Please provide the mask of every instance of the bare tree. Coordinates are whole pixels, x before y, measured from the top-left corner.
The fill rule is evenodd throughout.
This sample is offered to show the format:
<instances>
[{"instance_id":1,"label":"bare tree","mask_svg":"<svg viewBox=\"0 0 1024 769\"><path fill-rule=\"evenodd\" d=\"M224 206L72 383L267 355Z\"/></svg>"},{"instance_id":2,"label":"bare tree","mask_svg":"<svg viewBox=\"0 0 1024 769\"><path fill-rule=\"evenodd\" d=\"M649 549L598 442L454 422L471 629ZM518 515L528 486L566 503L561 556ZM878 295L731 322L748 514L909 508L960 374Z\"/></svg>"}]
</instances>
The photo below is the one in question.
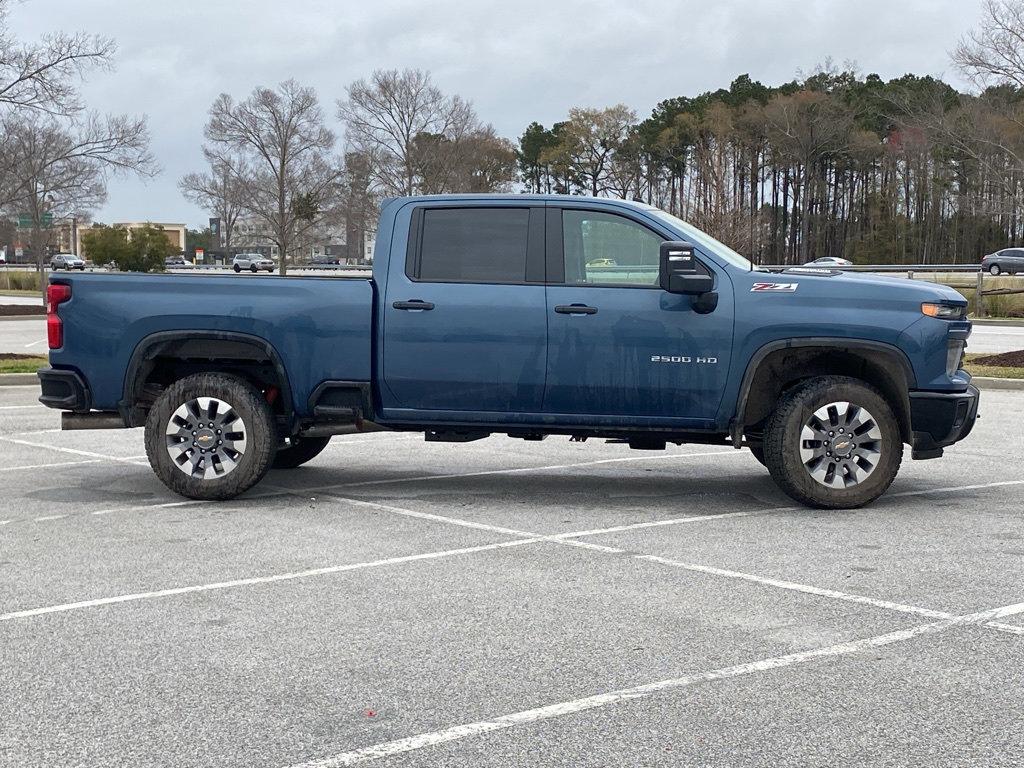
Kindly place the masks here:
<instances>
[{"instance_id":1,"label":"bare tree","mask_svg":"<svg viewBox=\"0 0 1024 769\"><path fill-rule=\"evenodd\" d=\"M351 149L370 159L375 183L385 195L411 195L421 191L417 168L429 167L436 173L446 173L459 153L463 139L489 127L482 126L470 104L457 96L447 96L434 85L427 71L407 70L376 70L368 81L360 79L347 88L347 99L338 101L338 116L346 124L346 139ZM436 137L433 142L423 137Z\"/></svg>"},{"instance_id":2,"label":"bare tree","mask_svg":"<svg viewBox=\"0 0 1024 769\"><path fill-rule=\"evenodd\" d=\"M981 87L990 84L1010 84L1018 88L1024 88L1024 3L1020 0L985 0L983 5L984 15L980 25L962 38L951 54L954 64L968 77Z\"/></svg>"},{"instance_id":3,"label":"bare tree","mask_svg":"<svg viewBox=\"0 0 1024 769\"><path fill-rule=\"evenodd\" d=\"M569 112L569 120L560 128L559 143L541 155L544 162L570 169L580 185L594 196L607 191L612 159L618 149L624 144L637 117L635 112L622 103L605 109L572 108Z\"/></svg>"},{"instance_id":4,"label":"bare tree","mask_svg":"<svg viewBox=\"0 0 1024 769\"><path fill-rule=\"evenodd\" d=\"M336 136L325 126L319 102L314 90L289 79L274 89L262 87L255 89L248 99L237 103L227 94L220 95L212 106L205 134L215 152L226 150L246 158L251 164L251 171L239 177L245 190L244 209L266 227L268 235L279 250L281 275L286 274L288 259L305 236L333 212L337 205L338 184L342 171L340 162L330 154Z\"/></svg>"},{"instance_id":5,"label":"bare tree","mask_svg":"<svg viewBox=\"0 0 1024 769\"><path fill-rule=\"evenodd\" d=\"M243 180L248 179L251 175L251 170L244 157L221 157L208 148L204 148L204 154L209 165L209 171L205 173L189 173L179 180L178 185L184 197L220 219L221 246L229 252L235 226L244 206L246 198L246 186Z\"/></svg>"},{"instance_id":6,"label":"bare tree","mask_svg":"<svg viewBox=\"0 0 1024 769\"><path fill-rule=\"evenodd\" d=\"M11 0L0 0L0 106L18 109L28 109L66 116L80 112L83 107L77 89L78 81L88 69L109 66L116 47L110 38L82 33L71 34L55 33L46 35L37 42L18 44L13 38L7 26L7 15Z\"/></svg>"},{"instance_id":7,"label":"bare tree","mask_svg":"<svg viewBox=\"0 0 1024 769\"><path fill-rule=\"evenodd\" d=\"M106 198L106 179L113 174L133 173L145 176L153 176L159 170L148 149L149 137L145 119L125 116L102 116L90 114L77 126L66 127L48 115L8 115L3 122L3 165L10 169L13 191L10 202L31 219L31 243L38 267L42 269L47 237L47 221L82 213L103 203Z\"/></svg>"}]
</instances>

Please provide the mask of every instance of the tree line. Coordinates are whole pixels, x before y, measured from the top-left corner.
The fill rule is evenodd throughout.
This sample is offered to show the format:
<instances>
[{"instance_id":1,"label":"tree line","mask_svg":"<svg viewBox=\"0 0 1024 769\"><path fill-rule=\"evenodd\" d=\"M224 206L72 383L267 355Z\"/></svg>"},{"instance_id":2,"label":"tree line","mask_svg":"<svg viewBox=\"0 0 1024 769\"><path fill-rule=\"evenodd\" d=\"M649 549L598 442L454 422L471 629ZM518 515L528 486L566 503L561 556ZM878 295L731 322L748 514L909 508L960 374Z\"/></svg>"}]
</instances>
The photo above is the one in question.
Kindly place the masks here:
<instances>
[{"instance_id":1,"label":"tree line","mask_svg":"<svg viewBox=\"0 0 1024 769\"><path fill-rule=\"evenodd\" d=\"M515 142L501 136L464 97L445 93L424 70L379 70L350 84L331 106L324 106L315 90L294 80L252 90L246 97L221 94L210 107L203 137L205 167L178 180L182 194L221 221L221 247L230 251L238 222L255 223L263 240L277 246L282 273L306 248L342 232L350 244L371 233L382 197L451 192L533 192L611 196L647 202L684 218L762 264L798 263L822 256L842 256L861 263L975 262L986 252L1024 241L1024 0L985 0L983 19L951 53L953 65L977 87L965 93L934 77L910 75L888 80L828 64L780 86L768 86L744 73L719 90L664 99L643 119L627 105L572 108L550 127L531 121ZM5 30L7 0L0 2L0 210L31 215L33 238L42 237L46 218L87 212L105 200L107 178L116 173L156 174L145 119L126 115L100 115L83 107L77 88L86 72L110 65L114 42L99 36L57 34L33 43L17 43Z\"/></svg>"}]
</instances>

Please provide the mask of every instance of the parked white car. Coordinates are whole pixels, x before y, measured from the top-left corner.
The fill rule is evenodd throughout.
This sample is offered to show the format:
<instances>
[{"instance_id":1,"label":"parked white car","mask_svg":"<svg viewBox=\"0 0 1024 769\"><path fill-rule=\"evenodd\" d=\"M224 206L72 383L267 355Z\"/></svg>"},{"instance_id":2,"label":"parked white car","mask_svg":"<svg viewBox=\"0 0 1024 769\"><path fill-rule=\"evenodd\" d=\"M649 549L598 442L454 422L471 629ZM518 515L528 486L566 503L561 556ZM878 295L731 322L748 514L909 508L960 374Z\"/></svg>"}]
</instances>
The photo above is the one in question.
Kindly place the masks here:
<instances>
[{"instance_id":1,"label":"parked white car","mask_svg":"<svg viewBox=\"0 0 1024 769\"><path fill-rule=\"evenodd\" d=\"M241 253L233 257L232 267L237 274L243 270L249 270L254 273L263 270L272 273L276 270L276 264L270 259L265 257L260 254L253 253L249 254Z\"/></svg>"}]
</instances>

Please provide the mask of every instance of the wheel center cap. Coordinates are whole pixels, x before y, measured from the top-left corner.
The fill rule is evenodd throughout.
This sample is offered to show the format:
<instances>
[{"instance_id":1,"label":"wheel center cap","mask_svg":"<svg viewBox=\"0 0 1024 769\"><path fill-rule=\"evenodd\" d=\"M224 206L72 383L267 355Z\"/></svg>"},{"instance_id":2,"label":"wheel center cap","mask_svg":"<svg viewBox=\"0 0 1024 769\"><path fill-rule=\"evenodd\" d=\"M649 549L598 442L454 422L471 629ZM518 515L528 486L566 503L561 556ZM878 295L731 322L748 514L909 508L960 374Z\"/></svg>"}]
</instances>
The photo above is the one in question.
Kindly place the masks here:
<instances>
[{"instance_id":1,"label":"wheel center cap","mask_svg":"<svg viewBox=\"0 0 1024 769\"><path fill-rule=\"evenodd\" d=\"M212 447L216 444L216 436L213 430L205 428L199 431L198 431L195 439L197 444L204 449Z\"/></svg>"},{"instance_id":2,"label":"wheel center cap","mask_svg":"<svg viewBox=\"0 0 1024 769\"><path fill-rule=\"evenodd\" d=\"M836 454L848 454L852 447L852 441L848 439L842 438L835 441L833 448Z\"/></svg>"}]
</instances>

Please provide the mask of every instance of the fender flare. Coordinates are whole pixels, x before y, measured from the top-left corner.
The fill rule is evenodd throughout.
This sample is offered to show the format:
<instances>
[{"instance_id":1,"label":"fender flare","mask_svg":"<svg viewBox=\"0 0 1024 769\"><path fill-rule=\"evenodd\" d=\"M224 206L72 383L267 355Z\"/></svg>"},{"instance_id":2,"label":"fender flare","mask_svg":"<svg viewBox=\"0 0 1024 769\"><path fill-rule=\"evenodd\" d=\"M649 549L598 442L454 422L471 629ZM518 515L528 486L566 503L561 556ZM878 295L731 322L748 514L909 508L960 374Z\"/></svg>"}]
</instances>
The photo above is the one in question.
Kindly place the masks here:
<instances>
[{"instance_id":1,"label":"fender flare","mask_svg":"<svg viewBox=\"0 0 1024 769\"><path fill-rule=\"evenodd\" d=\"M916 377L908 357L902 350L894 345L878 341L838 337L801 337L774 341L764 344L751 357L746 368L737 397L736 406L730 429L733 442L738 447L742 437L746 407L754 378L761 364L769 355L782 349L801 348L842 349L863 350L884 354L893 358L899 365L904 375L908 389L916 388Z\"/></svg>"},{"instance_id":2,"label":"fender flare","mask_svg":"<svg viewBox=\"0 0 1024 769\"><path fill-rule=\"evenodd\" d=\"M156 356L162 348L177 342L194 342L198 341L238 343L254 347L262 351L271 362L281 382L281 397L290 409L294 408L291 385L281 356L270 342L259 336L238 332L205 330L199 329L181 329L170 331L156 332L142 338L135 346L126 369L122 387L122 401L117 405L123 416L130 415L138 397L137 384L142 366L149 359Z\"/></svg>"}]
</instances>

